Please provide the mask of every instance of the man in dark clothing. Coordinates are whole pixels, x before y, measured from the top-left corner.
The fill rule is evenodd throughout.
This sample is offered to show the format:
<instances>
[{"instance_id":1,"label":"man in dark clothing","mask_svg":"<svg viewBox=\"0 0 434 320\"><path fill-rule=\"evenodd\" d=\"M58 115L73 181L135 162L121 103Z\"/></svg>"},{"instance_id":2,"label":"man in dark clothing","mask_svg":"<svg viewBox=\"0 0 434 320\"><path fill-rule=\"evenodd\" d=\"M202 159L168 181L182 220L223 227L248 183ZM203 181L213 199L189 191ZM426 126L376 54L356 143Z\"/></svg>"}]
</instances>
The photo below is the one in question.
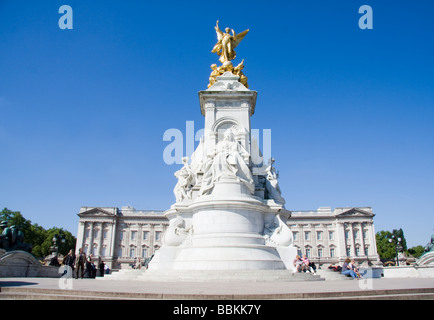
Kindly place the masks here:
<instances>
[{"instance_id":1,"label":"man in dark clothing","mask_svg":"<svg viewBox=\"0 0 434 320\"><path fill-rule=\"evenodd\" d=\"M76 264L77 268L76 273L76 279L78 279L79 273L80 268L81 270L81 278L84 278L85 265L86 259L86 255L80 247L78 257L76 258L77 262Z\"/></svg>"},{"instance_id":2,"label":"man in dark clothing","mask_svg":"<svg viewBox=\"0 0 434 320\"><path fill-rule=\"evenodd\" d=\"M73 274L72 276L75 266L75 262L76 258L73 250L71 249L66 257L65 257L64 261L64 265L70 268L70 271L68 272L71 272L70 276L73 277ZM64 274L66 274L68 271L69 270L65 270Z\"/></svg>"}]
</instances>

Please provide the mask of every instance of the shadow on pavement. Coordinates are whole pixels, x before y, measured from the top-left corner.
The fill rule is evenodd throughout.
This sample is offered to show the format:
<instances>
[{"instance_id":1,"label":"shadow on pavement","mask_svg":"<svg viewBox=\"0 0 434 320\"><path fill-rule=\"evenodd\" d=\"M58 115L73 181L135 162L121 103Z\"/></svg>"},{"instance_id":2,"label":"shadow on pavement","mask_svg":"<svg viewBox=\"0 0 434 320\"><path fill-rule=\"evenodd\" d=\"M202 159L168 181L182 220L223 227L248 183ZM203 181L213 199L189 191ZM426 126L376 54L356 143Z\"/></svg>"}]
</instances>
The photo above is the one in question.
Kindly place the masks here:
<instances>
[{"instance_id":1,"label":"shadow on pavement","mask_svg":"<svg viewBox=\"0 0 434 320\"><path fill-rule=\"evenodd\" d=\"M18 281L0 281L0 288L3 287L8 287L23 286L32 285L36 285L39 284L34 282Z\"/></svg>"}]
</instances>

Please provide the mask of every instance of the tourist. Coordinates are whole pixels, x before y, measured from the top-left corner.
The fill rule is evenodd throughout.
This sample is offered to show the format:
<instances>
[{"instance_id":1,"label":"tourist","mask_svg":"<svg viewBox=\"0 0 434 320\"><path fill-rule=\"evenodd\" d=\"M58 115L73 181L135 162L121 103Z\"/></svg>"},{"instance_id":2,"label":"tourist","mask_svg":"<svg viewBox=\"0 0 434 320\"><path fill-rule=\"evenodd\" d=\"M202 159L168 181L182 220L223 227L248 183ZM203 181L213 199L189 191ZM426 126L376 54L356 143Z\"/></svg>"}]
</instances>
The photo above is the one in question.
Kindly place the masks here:
<instances>
[{"instance_id":1,"label":"tourist","mask_svg":"<svg viewBox=\"0 0 434 320\"><path fill-rule=\"evenodd\" d=\"M344 263L342 267L342 272L341 272L343 275L350 276L354 279L357 279L357 275L353 270L349 268L349 263L350 265L351 261L349 258L347 258Z\"/></svg>"},{"instance_id":2,"label":"tourist","mask_svg":"<svg viewBox=\"0 0 434 320\"><path fill-rule=\"evenodd\" d=\"M76 260L76 279L78 279L79 275L79 271L81 268L81 276L82 280L84 277L84 271L86 259L86 255L83 251L81 247L79 250L78 258Z\"/></svg>"},{"instance_id":3,"label":"tourist","mask_svg":"<svg viewBox=\"0 0 434 320\"><path fill-rule=\"evenodd\" d=\"M99 256L98 261L99 276L103 277L104 275L105 264L104 263L101 257L102 256Z\"/></svg>"},{"instance_id":4,"label":"tourist","mask_svg":"<svg viewBox=\"0 0 434 320\"><path fill-rule=\"evenodd\" d=\"M316 266L314 262L310 262L309 265L309 271L315 275L316 273Z\"/></svg>"},{"instance_id":5,"label":"tourist","mask_svg":"<svg viewBox=\"0 0 434 320\"><path fill-rule=\"evenodd\" d=\"M135 265L135 269L141 269L142 263L141 265L141 260L139 257Z\"/></svg>"},{"instance_id":6,"label":"tourist","mask_svg":"<svg viewBox=\"0 0 434 320\"><path fill-rule=\"evenodd\" d=\"M71 278L74 270L74 269L76 257L75 256L73 249L71 249L66 257L64 258L63 263L65 265L65 269L64 274L67 274L68 272L68 267L71 268L70 271L71 272L70 274Z\"/></svg>"},{"instance_id":7,"label":"tourist","mask_svg":"<svg viewBox=\"0 0 434 320\"><path fill-rule=\"evenodd\" d=\"M60 262L59 264L57 254L53 256L50 261L49 266L56 266L56 267L60 266Z\"/></svg>"},{"instance_id":8,"label":"tourist","mask_svg":"<svg viewBox=\"0 0 434 320\"><path fill-rule=\"evenodd\" d=\"M301 259L303 263L302 264L302 269L304 272L309 271L311 273L315 274L315 270L313 269L312 264L307 257L306 254L303 254L302 259Z\"/></svg>"},{"instance_id":9,"label":"tourist","mask_svg":"<svg viewBox=\"0 0 434 320\"><path fill-rule=\"evenodd\" d=\"M87 258L86 265L84 277L87 278L95 278L96 276L96 268L93 262L92 261L91 255Z\"/></svg>"},{"instance_id":10,"label":"tourist","mask_svg":"<svg viewBox=\"0 0 434 320\"><path fill-rule=\"evenodd\" d=\"M293 272L301 272L303 269L303 262L300 256L298 255L296 255L296 258L295 258L293 263L294 267Z\"/></svg>"},{"instance_id":11,"label":"tourist","mask_svg":"<svg viewBox=\"0 0 434 320\"><path fill-rule=\"evenodd\" d=\"M356 266L355 260L353 259L352 259L348 266L349 269L353 270L356 274L357 278L359 278L360 280L361 276L359 270Z\"/></svg>"}]
</instances>

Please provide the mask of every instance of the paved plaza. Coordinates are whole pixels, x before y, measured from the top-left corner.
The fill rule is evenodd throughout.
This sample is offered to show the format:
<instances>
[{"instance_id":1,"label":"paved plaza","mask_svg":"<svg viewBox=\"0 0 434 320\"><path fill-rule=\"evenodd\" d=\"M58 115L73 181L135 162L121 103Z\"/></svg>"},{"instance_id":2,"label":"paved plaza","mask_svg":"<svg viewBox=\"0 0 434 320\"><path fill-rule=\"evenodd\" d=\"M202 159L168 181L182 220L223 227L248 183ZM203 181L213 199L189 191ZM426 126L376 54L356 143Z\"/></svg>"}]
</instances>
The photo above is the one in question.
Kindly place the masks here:
<instances>
[{"instance_id":1,"label":"paved plaza","mask_svg":"<svg viewBox=\"0 0 434 320\"><path fill-rule=\"evenodd\" d=\"M1 290L0 299L7 297L7 293L16 290L18 299L27 292L37 292L47 294L47 299L53 294L53 299L60 296L80 298L88 298L137 299L161 299L202 300L207 299L222 300L257 299L261 300L278 299L346 299L371 296L371 298L403 298L410 299L414 294L414 299L434 299L434 278L406 278L321 281L256 282L238 281L224 282L164 282L144 281L81 279L70 279L68 284L64 279L50 278L1 278L0 283Z\"/></svg>"}]
</instances>

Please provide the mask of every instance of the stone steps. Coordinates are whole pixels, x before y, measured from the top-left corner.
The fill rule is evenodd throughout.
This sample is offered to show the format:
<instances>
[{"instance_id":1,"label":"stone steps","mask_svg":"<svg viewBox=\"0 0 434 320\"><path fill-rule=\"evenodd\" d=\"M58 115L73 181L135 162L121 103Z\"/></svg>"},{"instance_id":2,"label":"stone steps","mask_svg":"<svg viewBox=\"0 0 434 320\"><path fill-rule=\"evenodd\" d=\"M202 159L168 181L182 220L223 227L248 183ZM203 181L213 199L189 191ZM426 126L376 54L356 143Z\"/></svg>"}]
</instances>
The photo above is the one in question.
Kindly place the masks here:
<instances>
[{"instance_id":1,"label":"stone steps","mask_svg":"<svg viewBox=\"0 0 434 320\"><path fill-rule=\"evenodd\" d=\"M121 270L113 273L102 278L98 278L98 280L123 280L146 281L171 282L202 282L215 281L219 282L232 281L267 282L302 281L322 281L325 280L318 275L314 275L310 273L293 273L288 270L212 270L214 271L202 270L187 271L181 270L170 270L166 271L158 270L132 270Z\"/></svg>"},{"instance_id":2,"label":"stone steps","mask_svg":"<svg viewBox=\"0 0 434 320\"><path fill-rule=\"evenodd\" d=\"M348 276L344 275L340 272L335 271L327 269L317 269L316 271L318 275L319 275L327 281L342 280L353 280L351 276Z\"/></svg>"},{"instance_id":3,"label":"stone steps","mask_svg":"<svg viewBox=\"0 0 434 320\"><path fill-rule=\"evenodd\" d=\"M0 300L143 300L147 299L190 300L284 300L388 300L434 300L434 288L396 289L386 289L359 291L329 292L293 293L269 294L175 294L134 293L120 292L70 290L33 288L13 287L3 287L0 293Z\"/></svg>"}]
</instances>

